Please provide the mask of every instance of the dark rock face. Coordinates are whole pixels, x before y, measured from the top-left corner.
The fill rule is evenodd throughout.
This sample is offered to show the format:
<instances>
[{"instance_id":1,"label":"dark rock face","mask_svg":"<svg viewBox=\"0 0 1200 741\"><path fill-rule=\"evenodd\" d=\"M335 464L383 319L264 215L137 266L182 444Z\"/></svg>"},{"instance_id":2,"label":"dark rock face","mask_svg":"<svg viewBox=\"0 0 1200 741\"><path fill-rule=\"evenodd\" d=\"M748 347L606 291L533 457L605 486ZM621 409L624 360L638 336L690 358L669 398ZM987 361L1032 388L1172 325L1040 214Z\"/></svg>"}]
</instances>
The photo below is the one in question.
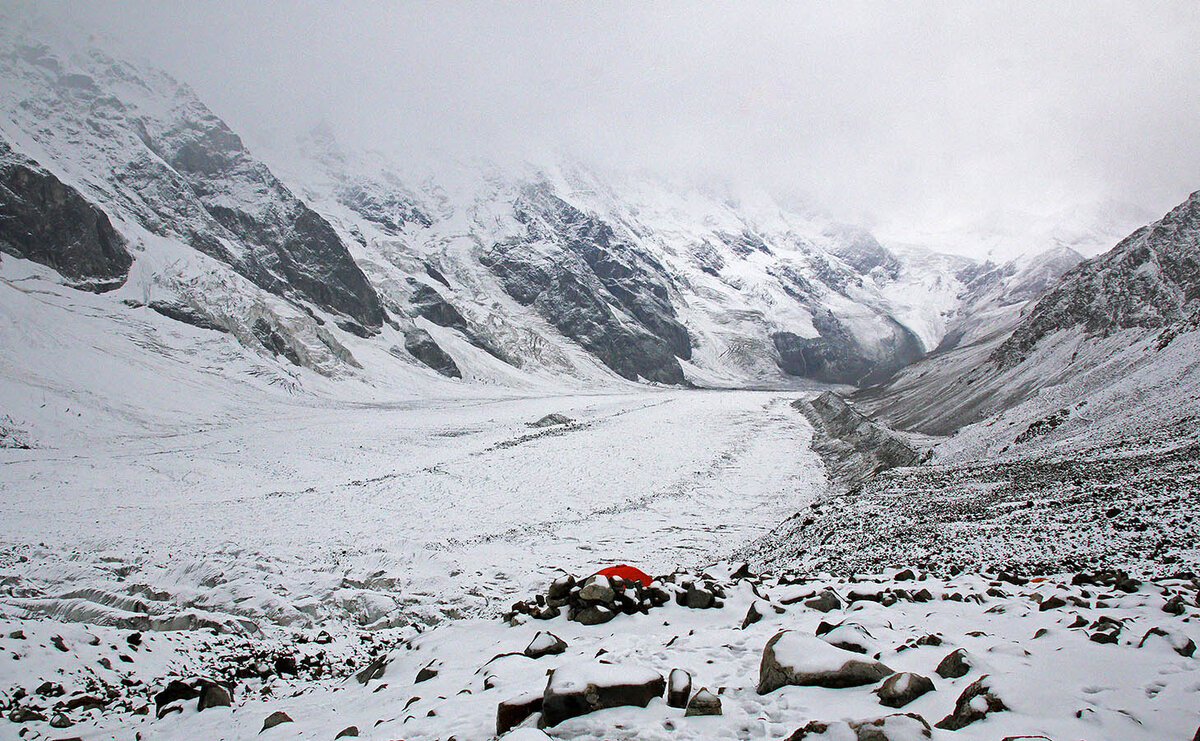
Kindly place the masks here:
<instances>
[{"instance_id":1,"label":"dark rock face","mask_svg":"<svg viewBox=\"0 0 1200 741\"><path fill-rule=\"evenodd\" d=\"M537 694L528 694L500 702L497 708L496 734L500 737L522 722L534 713L543 711L543 695Z\"/></svg>"},{"instance_id":2,"label":"dark rock face","mask_svg":"<svg viewBox=\"0 0 1200 741\"><path fill-rule=\"evenodd\" d=\"M1200 191L1157 222L1134 232L1109 252L1083 263L1066 274L1060 283L1041 298L1028 317L992 355L991 359L1002 367L1011 367L1027 357L1041 339L1061 329L1081 327L1090 335L1103 335L1119 329L1136 328L1155 329L1192 320L1200 309Z\"/></svg>"},{"instance_id":3,"label":"dark rock face","mask_svg":"<svg viewBox=\"0 0 1200 741\"><path fill-rule=\"evenodd\" d=\"M457 329L465 333L468 329L467 322L460 312L451 304L433 287L423 284L417 284L410 298L410 304L417 315L423 317L440 326Z\"/></svg>"},{"instance_id":4,"label":"dark rock face","mask_svg":"<svg viewBox=\"0 0 1200 741\"><path fill-rule=\"evenodd\" d=\"M851 482L891 468L917 465L921 459L921 452L887 428L870 420L852 407L841 397L831 392L825 392L810 400L798 400L792 404L805 416L818 432L814 447L826 462L835 479Z\"/></svg>"},{"instance_id":5,"label":"dark rock face","mask_svg":"<svg viewBox=\"0 0 1200 741\"><path fill-rule=\"evenodd\" d=\"M113 227L105 213L84 198L80 193L34 163L16 155L5 141L0 140L0 251L51 267L80 287L101 291L116 288L125 282L133 259L125 248L125 240Z\"/></svg>"},{"instance_id":6,"label":"dark rock face","mask_svg":"<svg viewBox=\"0 0 1200 741\"><path fill-rule=\"evenodd\" d=\"M412 355L426 365L445 376L455 378L461 378L462 374L452 357L441 348L425 330L418 328L412 328L405 333L405 349Z\"/></svg>"},{"instance_id":7,"label":"dark rock face","mask_svg":"<svg viewBox=\"0 0 1200 741\"><path fill-rule=\"evenodd\" d=\"M498 277L506 293L525 306L531 306L566 336L576 341L622 377L676 384L685 382L678 358L691 358L691 338L677 318L669 298L670 280L661 264L618 237L607 223L584 213L555 196L547 184L526 186L514 205L518 220L526 226L526 234L494 245L479 258Z\"/></svg>"},{"instance_id":8,"label":"dark rock face","mask_svg":"<svg viewBox=\"0 0 1200 741\"><path fill-rule=\"evenodd\" d=\"M893 330L893 335L888 344L876 353L869 353L858 342L837 317L828 312L816 312L812 321L819 334L817 338L804 338L790 332L783 331L772 333L771 338L779 355L779 366L787 374L829 382L864 386L884 380L901 368L923 357L924 353L920 340L909 330L893 320L888 320ZM872 358L877 353L880 359Z\"/></svg>"},{"instance_id":9,"label":"dark rock face","mask_svg":"<svg viewBox=\"0 0 1200 741\"><path fill-rule=\"evenodd\" d=\"M265 166L251 157L238 137L222 121L206 110L197 112L194 117L166 130L146 133L143 141L181 176L210 216L240 243L250 248L232 264L251 280L267 290L286 296L293 291L322 307L355 319L365 327L380 327L383 316L378 297L329 223L296 198ZM212 242L193 234L192 246L208 252ZM230 196L251 188L256 199Z\"/></svg>"},{"instance_id":10,"label":"dark rock face","mask_svg":"<svg viewBox=\"0 0 1200 741\"><path fill-rule=\"evenodd\" d=\"M138 69L93 50L69 63L84 68L68 70L43 47L28 52L42 57L33 63L14 64L5 70L37 91L27 99L26 115L66 121L88 129L88 135L71 141L98 164L96 188L104 193L105 207L113 206L155 234L173 237L228 265L261 288L287 298L305 300L371 329L381 326L384 315L377 296L332 226L288 190L263 163L254 158L235 134L185 86L159 72ZM50 152L64 145L62 128L29 131ZM156 99L144 109L125 98L122 91L131 84Z\"/></svg>"}]
</instances>

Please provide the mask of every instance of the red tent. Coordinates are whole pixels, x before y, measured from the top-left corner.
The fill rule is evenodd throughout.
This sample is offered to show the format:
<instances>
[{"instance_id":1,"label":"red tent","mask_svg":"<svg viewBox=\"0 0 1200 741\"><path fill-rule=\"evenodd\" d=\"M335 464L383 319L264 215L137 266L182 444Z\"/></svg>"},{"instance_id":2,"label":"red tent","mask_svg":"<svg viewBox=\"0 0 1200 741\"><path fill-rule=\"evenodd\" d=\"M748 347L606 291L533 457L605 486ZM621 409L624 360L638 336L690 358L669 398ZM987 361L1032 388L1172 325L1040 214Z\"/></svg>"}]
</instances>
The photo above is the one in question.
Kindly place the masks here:
<instances>
[{"instance_id":1,"label":"red tent","mask_svg":"<svg viewBox=\"0 0 1200 741\"><path fill-rule=\"evenodd\" d=\"M634 567L624 564L617 565L605 568L597 572L597 575L609 577L620 577L627 581L640 581L644 587L648 587L652 581L652 577Z\"/></svg>"}]
</instances>

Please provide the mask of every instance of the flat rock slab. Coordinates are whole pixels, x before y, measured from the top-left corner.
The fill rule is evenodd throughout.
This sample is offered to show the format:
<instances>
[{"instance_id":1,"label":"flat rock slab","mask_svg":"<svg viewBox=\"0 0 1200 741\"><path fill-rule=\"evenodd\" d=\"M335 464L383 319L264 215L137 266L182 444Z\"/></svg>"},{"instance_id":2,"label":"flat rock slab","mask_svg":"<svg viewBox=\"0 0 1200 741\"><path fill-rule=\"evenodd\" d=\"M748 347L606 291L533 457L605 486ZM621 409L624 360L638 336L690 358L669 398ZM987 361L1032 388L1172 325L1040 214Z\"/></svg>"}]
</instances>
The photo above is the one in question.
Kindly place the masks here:
<instances>
[{"instance_id":1,"label":"flat rock slab","mask_svg":"<svg viewBox=\"0 0 1200 741\"><path fill-rule=\"evenodd\" d=\"M892 669L879 662L862 659L860 655L835 647L816 637L786 630L773 636L764 648L757 691L761 696L787 685L838 688L853 687L874 683L894 673Z\"/></svg>"},{"instance_id":2,"label":"flat rock slab","mask_svg":"<svg viewBox=\"0 0 1200 741\"><path fill-rule=\"evenodd\" d=\"M659 673L639 665L586 662L560 667L551 673L544 695L542 725L552 727L568 719L603 709L622 706L647 706L652 699L662 697L667 684Z\"/></svg>"}]
</instances>

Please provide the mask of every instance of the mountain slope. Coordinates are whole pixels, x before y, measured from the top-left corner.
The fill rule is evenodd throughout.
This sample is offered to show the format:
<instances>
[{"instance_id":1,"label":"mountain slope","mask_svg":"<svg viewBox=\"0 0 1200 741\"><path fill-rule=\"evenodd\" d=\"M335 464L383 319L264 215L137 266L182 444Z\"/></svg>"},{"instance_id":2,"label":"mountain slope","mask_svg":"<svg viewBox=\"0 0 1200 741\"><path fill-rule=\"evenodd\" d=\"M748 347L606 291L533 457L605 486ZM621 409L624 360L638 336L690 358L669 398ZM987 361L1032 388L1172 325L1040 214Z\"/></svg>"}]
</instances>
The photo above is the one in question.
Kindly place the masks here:
<instances>
[{"instance_id":1,"label":"mountain slope","mask_svg":"<svg viewBox=\"0 0 1200 741\"><path fill-rule=\"evenodd\" d=\"M960 433L939 448L946 457L1050 446L1093 444L1129 436L1148 439L1187 433L1200 399L1200 357L1195 352L1200 316L1200 194L1195 194L1160 220L1135 232L1107 253L1080 264L1037 300L1011 328L912 365L889 384L863 392L857 397L863 408L895 426L936 434Z\"/></svg>"}]
</instances>

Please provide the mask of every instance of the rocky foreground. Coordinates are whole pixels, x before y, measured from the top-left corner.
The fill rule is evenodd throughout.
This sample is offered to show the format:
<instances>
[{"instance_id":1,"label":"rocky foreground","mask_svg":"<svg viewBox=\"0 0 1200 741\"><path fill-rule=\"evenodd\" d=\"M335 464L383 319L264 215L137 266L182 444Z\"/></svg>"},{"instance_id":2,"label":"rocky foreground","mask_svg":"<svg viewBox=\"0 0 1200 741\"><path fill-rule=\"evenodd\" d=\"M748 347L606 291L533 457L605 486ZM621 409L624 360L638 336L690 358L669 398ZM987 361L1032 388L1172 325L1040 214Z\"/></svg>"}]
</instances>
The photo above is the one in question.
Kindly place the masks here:
<instances>
[{"instance_id":1,"label":"rocky foreground","mask_svg":"<svg viewBox=\"0 0 1200 741\"><path fill-rule=\"evenodd\" d=\"M839 739L1187 739L1200 727L1200 659L1194 655L1200 634L1200 580L1188 572L1144 582L1119 572L1085 572L1026 577L1004 572L947 576L893 570L871 577L808 578L792 574L754 575L746 568L721 565L696 574L678 573L643 583L607 577L565 577L498 619L457 621L420 634L412 630L235 636L202 631L142 633L50 621L0 620L0 676L13 682L0 693L5 723L0 735L32 739L223 738L521 739L706 738Z\"/></svg>"}]
</instances>

